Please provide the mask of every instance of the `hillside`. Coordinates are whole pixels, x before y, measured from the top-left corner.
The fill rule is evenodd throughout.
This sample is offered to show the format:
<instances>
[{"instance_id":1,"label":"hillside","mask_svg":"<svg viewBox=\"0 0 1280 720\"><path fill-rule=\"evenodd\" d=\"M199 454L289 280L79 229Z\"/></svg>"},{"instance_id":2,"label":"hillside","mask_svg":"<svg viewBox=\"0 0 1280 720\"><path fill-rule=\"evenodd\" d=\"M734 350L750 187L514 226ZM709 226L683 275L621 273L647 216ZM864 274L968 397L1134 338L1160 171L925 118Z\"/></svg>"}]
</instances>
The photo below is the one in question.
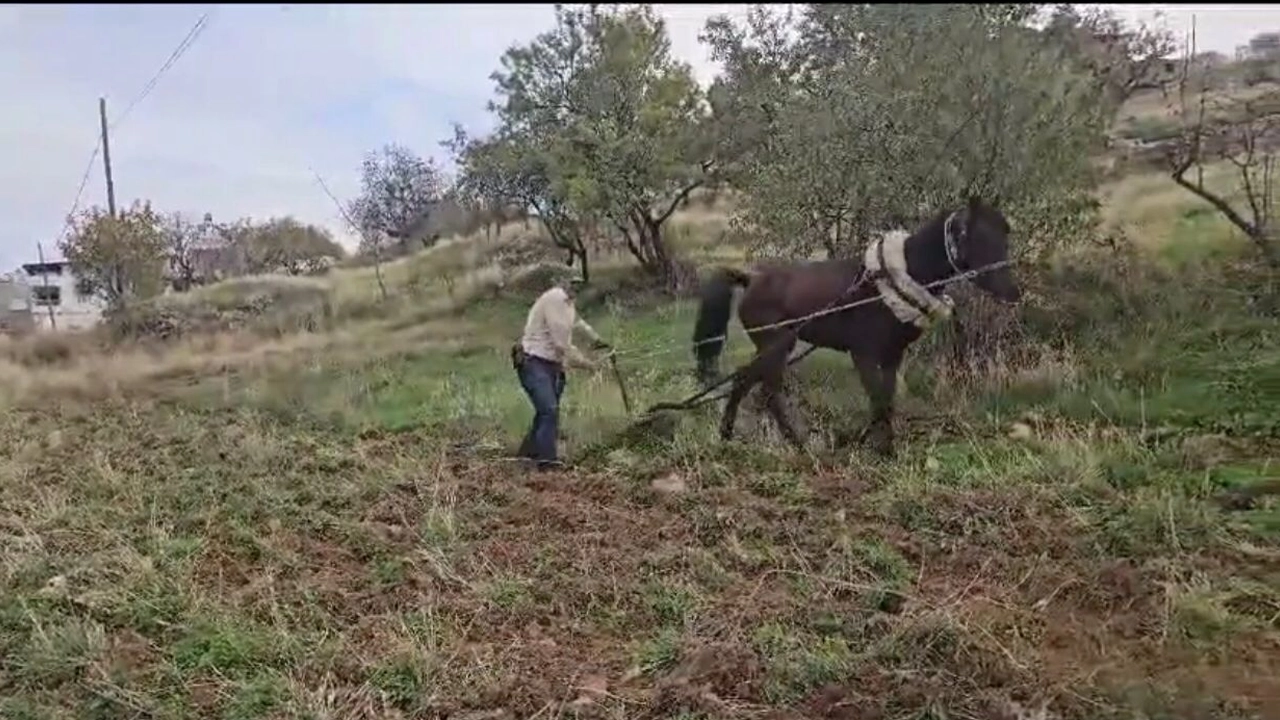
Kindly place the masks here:
<instances>
[{"instance_id":1,"label":"hillside","mask_svg":"<svg viewBox=\"0 0 1280 720\"><path fill-rule=\"evenodd\" d=\"M293 219L204 221L183 229L140 201L117 212L86 208L66 234L67 254L115 304L99 330L0 339L0 718L294 719L815 718L870 720L1269 720L1280 717L1280 295L1262 223L1236 222L1170 180L1159 141L1170 136L1165 99L1139 93L1120 112L1113 156L1097 157L1116 102L1167 69L1169 38L1092 10L1056 5L1045 28L1030 27L1030 5L808 5L800 23L763 12L708 22L699 40L724 67L708 90L674 54L661 12L650 6L556 6L553 26L495 61L492 133L451 137L456 179L406 146L387 144L363 158L358 198L332 199L362 232L363 254L339 262L328 232ZM955 288L956 314L909 348L894 404L898 457L886 460L859 442L869 406L847 355L818 351L788 374L787 395L809 444L796 452L749 397L733 443L718 440L718 404L637 424L620 387L638 409L695 392L690 342L698 282L712 266L855 251L868 233L976 194L1007 216L1022 304L1000 307L968 286ZM591 276L577 306L616 349L615 364L569 374L560 429L569 468L534 474L510 457L532 414L508 357L528 309L568 261ZM1262 33L1241 71L1264 100L1280 35ZM1235 167L1205 161L1194 175L1211 193L1244 208ZM982 265L999 218L968 216L963 244ZM424 211L446 200L484 231L449 234ZM234 267L200 269L186 247L231 249ZM726 368L746 360L752 344L732 322ZM168 268L191 291L160 295ZM1270 157L1249 178L1271 188ZM535 206L538 221L508 221Z\"/></svg>"},{"instance_id":2,"label":"hillside","mask_svg":"<svg viewBox=\"0 0 1280 720\"><path fill-rule=\"evenodd\" d=\"M1133 256L1086 250L1034 277L1017 356L959 373L935 365L948 331L911 351L901 409L901 458L889 463L831 443L861 426L865 401L845 357L819 352L793 378L813 454L795 455L752 410L736 444L717 441L714 410L681 418L673 441L617 435L629 422L609 374L574 373L565 396L566 442L578 470L531 477L503 458L530 414L505 357L547 258L535 227L506 226L496 239L458 238L384 268L392 299L381 301L369 268L302 283L267 277L201 289L165 316L216 320L174 340L100 351L77 339L9 341L2 364L6 406L0 508L4 569L0 602L0 715L11 718L98 717L353 718L421 717L1272 718L1280 687L1280 520L1274 498L1245 502L1243 488L1275 479L1280 447L1280 321L1261 301L1265 278L1232 259L1243 245L1221 222L1160 178L1135 176L1108 188L1107 218L1137 241ZM583 310L616 345L629 390L638 406L690 392L692 305L640 293L628 258L604 256ZM742 261L722 206L693 205L674 220L676 245L699 264ZM741 360L749 345L735 324L729 355Z\"/></svg>"},{"instance_id":3,"label":"hillside","mask_svg":"<svg viewBox=\"0 0 1280 720\"><path fill-rule=\"evenodd\" d=\"M1199 117L1198 95L1188 100L1180 97L1175 87L1164 92L1146 91L1138 93L1126 103L1119 113L1112 134L1110 156L1113 168L1120 172L1147 172L1167 170L1169 151L1175 148L1186 128L1182 116L1182 102L1188 102L1192 121ZM1261 82L1251 86L1234 86L1213 91L1205 96L1204 124L1210 131L1205 154L1215 157L1224 149L1212 130L1243 122L1247 118L1258 120L1273 118L1280 109L1280 85L1273 82ZM1269 133L1260 133L1262 144L1274 143Z\"/></svg>"}]
</instances>

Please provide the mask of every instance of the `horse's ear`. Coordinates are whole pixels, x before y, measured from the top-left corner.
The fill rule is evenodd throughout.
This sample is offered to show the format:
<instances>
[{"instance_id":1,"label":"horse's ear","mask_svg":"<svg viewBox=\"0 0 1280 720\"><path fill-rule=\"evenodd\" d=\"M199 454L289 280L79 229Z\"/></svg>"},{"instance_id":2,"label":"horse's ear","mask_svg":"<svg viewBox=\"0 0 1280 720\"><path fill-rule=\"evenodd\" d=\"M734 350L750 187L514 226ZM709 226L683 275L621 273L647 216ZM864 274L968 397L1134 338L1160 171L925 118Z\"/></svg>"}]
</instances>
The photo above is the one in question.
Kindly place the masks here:
<instances>
[{"instance_id":1,"label":"horse's ear","mask_svg":"<svg viewBox=\"0 0 1280 720\"><path fill-rule=\"evenodd\" d=\"M967 207L970 212L976 212L979 208L981 201L977 194L970 194L967 201Z\"/></svg>"}]
</instances>

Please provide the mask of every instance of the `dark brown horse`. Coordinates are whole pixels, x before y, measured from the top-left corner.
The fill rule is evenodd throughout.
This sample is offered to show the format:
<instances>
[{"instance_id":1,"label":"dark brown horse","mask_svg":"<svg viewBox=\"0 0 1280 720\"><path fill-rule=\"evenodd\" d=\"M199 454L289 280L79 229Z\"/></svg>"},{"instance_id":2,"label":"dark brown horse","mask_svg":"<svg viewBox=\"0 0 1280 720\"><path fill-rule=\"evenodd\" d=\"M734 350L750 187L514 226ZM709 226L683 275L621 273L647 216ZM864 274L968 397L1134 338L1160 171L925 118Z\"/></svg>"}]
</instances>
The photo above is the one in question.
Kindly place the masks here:
<instances>
[{"instance_id":1,"label":"dark brown horse","mask_svg":"<svg viewBox=\"0 0 1280 720\"><path fill-rule=\"evenodd\" d=\"M998 209L974 197L963 208L941 211L912 234L876 243L864 258L789 263L757 268L753 273L723 267L704 284L693 337L698 374L705 386L715 383L736 287L746 288L738 309L739 318L757 349L757 354L734 380L720 427L723 440L731 439L740 402L756 383L762 383L765 405L788 441L800 450L804 444L784 409L781 391L788 356L799 339L818 347L848 352L871 402L871 419L867 431L877 452L893 455L893 408L898 370L906 348L922 335L924 319L940 308L941 283L968 272L977 286L1004 302L1018 302L1021 292L1008 266L1008 222ZM878 297L886 289L892 298ZM856 307L838 309L861 301Z\"/></svg>"}]
</instances>

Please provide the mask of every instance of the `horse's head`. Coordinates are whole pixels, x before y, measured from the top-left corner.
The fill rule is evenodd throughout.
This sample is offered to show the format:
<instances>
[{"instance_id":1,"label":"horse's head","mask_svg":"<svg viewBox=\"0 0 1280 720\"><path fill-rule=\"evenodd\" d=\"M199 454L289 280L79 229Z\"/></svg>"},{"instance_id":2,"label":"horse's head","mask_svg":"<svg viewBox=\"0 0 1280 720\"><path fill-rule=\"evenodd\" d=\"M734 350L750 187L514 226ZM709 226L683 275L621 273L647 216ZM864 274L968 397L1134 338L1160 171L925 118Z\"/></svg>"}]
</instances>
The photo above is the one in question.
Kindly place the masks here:
<instances>
[{"instance_id":1,"label":"horse's head","mask_svg":"<svg viewBox=\"0 0 1280 720\"><path fill-rule=\"evenodd\" d=\"M1003 214L993 206L974 196L969 199L964 209L958 212L953 225L955 256L954 261L961 270L977 272L972 281L977 286L998 299L1010 303L1019 302L1021 291L1008 265L1009 255L1008 236L1010 232L1010 226ZM990 269L983 269L993 265L997 266ZM955 229L962 229L956 234Z\"/></svg>"}]
</instances>

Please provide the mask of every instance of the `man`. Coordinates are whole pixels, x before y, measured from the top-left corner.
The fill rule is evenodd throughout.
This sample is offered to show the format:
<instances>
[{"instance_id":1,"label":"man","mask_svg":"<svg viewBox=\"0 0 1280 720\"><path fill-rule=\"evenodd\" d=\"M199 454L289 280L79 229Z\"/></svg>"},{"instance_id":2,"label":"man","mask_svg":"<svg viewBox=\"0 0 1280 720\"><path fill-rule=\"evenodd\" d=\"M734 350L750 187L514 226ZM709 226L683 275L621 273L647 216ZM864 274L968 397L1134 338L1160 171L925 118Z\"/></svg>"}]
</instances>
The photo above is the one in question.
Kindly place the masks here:
<instances>
[{"instance_id":1,"label":"man","mask_svg":"<svg viewBox=\"0 0 1280 720\"><path fill-rule=\"evenodd\" d=\"M557 456L559 404L565 385L565 364L592 370L597 366L572 343L572 331L579 328L592 340L594 349L606 350L611 347L602 340L593 328L578 316L574 302L581 280L574 279L567 282L561 281L541 295L530 308L521 340L513 350L513 361L519 379L535 410L532 425L521 443L519 454L535 461L539 471L561 466Z\"/></svg>"}]
</instances>

